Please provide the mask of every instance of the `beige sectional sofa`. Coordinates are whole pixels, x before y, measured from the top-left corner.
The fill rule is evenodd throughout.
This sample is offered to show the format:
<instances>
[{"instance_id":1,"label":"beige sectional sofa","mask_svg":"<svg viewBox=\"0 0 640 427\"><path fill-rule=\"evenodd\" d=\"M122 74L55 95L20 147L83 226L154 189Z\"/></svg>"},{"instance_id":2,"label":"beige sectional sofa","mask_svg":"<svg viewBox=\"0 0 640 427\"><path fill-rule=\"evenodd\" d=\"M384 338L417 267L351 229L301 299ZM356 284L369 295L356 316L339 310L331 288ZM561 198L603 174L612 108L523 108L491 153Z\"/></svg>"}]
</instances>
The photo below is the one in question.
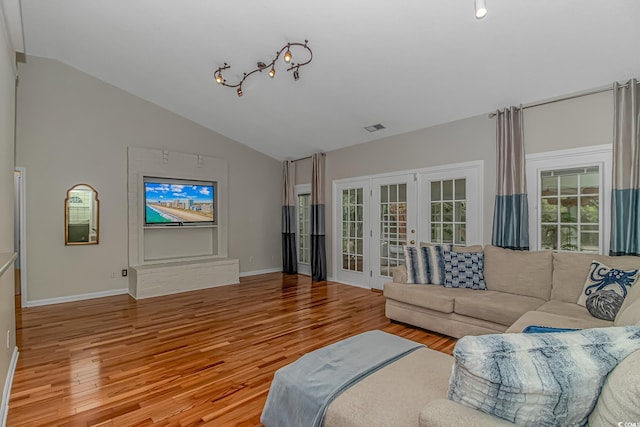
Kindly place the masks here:
<instances>
[{"instance_id":1,"label":"beige sectional sofa","mask_svg":"<svg viewBox=\"0 0 640 427\"><path fill-rule=\"evenodd\" d=\"M569 253L556 253L549 251L525 252L508 250L488 245L484 248L484 275L488 290L454 289L436 285L411 285L406 283L406 269L403 265L394 271L393 282L384 284L384 295L386 299L385 311L387 318L458 338L467 335L508 332L518 332L528 325L586 328L612 326L614 322L597 319L584 307L576 303L583 288L592 261L597 260L613 268L627 269L640 268L640 257L613 257L591 254ZM631 302L628 298L619 314L620 317Z\"/></svg>"},{"instance_id":2,"label":"beige sectional sofa","mask_svg":"<svg viewBox=\"0 0 640 427\"><path fill-rule=\"evenodd\" d=\"M570 328L585 328L630 325L640 325L640 286L633 286L615 320L611 322L592 317L587 309L576 303L584 285L592 261L597 260L610 267L628 269L640 267L640 257L611 257L585 254L541 252L516 252L487 245L484 249L487 291L463 289L448 289L438 285L408 285L403 266L396 269L393 283L385 284L386 312L389 318L456 337L501 332L521 332L524 327L531 325ZM388 426L400 427L487 426L505 426L514 424L446 399L450 375L454 360L452 356L424 348L381 369L353 386L340 395L330 404L326 413L325 427ZM640 351L636 351L621 362L608 376L589 421L589 426L606 426L640 422Z\"/></svg>"}]
</instances>

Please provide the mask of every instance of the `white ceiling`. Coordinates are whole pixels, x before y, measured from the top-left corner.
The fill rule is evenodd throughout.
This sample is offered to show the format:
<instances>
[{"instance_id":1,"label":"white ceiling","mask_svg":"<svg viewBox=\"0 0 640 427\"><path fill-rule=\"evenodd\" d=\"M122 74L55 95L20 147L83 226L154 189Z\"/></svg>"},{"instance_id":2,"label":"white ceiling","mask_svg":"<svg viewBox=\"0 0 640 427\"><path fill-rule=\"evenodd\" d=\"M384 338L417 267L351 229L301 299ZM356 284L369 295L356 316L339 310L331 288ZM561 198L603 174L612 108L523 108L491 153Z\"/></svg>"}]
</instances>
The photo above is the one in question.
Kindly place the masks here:
<instances>
[{"instance_id":1,"label":"white ceiling","mask_svg":"<svg viewBox=\"0 0 640 427\"><path fill-rule=\"evenodd\" d=\"M21 0L26 54L57 59L277 159L297 158L477 115L511 105L534 102L640 76L640 0L487 0L489 13L484 20L475 20L473 0L348 0L232 0L227 2L207 0ZM251 76L243 86L244 96L240 99L234 90L216 85L211 73L226 61L233 67L224 76L230 81L254 68L257 61L269 62L284 43L308 39L315 59L300 71L301 79L295 82L281 62L273 81L264 73ZM369 134L362 127L382 122L388 129Z\"/></svg>"}]
</instances>

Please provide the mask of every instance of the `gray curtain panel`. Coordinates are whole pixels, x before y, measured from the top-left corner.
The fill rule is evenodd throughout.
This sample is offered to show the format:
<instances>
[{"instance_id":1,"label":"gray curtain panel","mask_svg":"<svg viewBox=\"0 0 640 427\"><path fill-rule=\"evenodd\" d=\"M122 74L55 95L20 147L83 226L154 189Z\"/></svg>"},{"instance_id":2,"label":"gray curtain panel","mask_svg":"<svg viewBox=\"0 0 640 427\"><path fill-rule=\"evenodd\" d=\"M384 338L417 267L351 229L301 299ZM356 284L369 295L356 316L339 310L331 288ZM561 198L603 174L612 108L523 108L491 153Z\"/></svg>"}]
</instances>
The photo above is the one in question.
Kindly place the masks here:
<instances>
[{"instance_id":1,"label":"gray curtain panel","mask_svg":"<svg viewBox=\"0 0 640 427\"><path fill-rule=\"evenodd\" d=\"M325 190L324 186L325 170L325 155L322 153L317 153L312 155L312 193L310 223L311 228L310 235L310 256L312 281L322 281L326 280L326 264L325 223L325 209L324 200Z\"/></svg>"},{"instance_id":2,"label":"gray curtain panel","mask_svg":"<svg viewBox=\"0 0 640 427\"><path fill-rule=\"evenodd\" d=\"M493 224L492 245L517 250L529 250L528 205L526 190L524 138L522 108L511 107L497 112L497 125L496 131L497 145L497 184Z\"/></svg>"},{"instance_id":3,"label":"gray curtain panel","mask_svg":"<svg viewBox=\"0 0 640 427\"><path fill-rule=\"evenodd\" d=\"M614 97L614 125L612 203L610 255L640 255L640 118L640 86L635 78L626 83L622 85L614 83L613 93Z\"/></svg>"},{"instance_id":4,"label":"gray curtain panel","mask_svg":"<svg viewBox=\"0 0 640 427\"><path fill-rule=\"evenodd\" d=\"M297 258L296 235L296 213L295 186L295 163L292 161L284 161L283 166L283 192L282 215L282 251L283 273L292 274L297 273Z\"/></svg>"}]
</instances>

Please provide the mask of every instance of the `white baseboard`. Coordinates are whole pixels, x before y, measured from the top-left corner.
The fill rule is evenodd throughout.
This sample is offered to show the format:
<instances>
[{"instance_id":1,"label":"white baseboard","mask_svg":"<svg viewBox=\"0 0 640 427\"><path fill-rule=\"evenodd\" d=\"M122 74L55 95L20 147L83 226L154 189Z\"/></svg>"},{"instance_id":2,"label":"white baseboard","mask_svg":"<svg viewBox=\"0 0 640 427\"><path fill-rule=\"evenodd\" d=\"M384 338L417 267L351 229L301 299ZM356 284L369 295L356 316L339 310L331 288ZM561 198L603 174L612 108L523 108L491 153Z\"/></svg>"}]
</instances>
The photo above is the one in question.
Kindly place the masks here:
<instances>
[{"instance_id":1,"label":"white baseboard","mask_svg":"<svg viewBox=\"0 0 640 427\"><path fill-rule=\"evenodd\" d=\"M26 307L31 307L63 303L84 300L104 297L118 295L129 294L129 289L127 288L83 294L52 298L28 301L26 303Z\"/></svg>"},{"instance_id":2,"label":"white baseboard","mask_svg":"<svg viewBox=\"0 0 640 427\"><path fill-rule=\"evenodd\" d=\"M6 379L2 396L2 400L0 408L0 426L5 427L8 414L10 394L19 354L17 347L14 347L13 354L10 363Z\"/></svg>"},{"instance_id":3,"label":"white baseboard","mask_svg":"<svg viewBox=\"0 0 640 427\"><path fill-rule=\"evenodd\" d=\"M270 268L272 269L257 270L253 271L241 272L239 273L239 277L244 277L257 275L271 273L277 272L281 272L283 270L280 268Z\"/></svg>"},{"instance_id":4,"label":"white baseboard","mask_svg":"<svg viewBox=\"0 0 640 427\"><path fill-rule=\"evenodd\" d=\"M340 281L332 279L327 279L337 283L346 285L360 288L365 289L369 289L369 290L373 289L369 286L366 286L354 283L344 282L346 281Z\"/></svg>"}]
</instances>

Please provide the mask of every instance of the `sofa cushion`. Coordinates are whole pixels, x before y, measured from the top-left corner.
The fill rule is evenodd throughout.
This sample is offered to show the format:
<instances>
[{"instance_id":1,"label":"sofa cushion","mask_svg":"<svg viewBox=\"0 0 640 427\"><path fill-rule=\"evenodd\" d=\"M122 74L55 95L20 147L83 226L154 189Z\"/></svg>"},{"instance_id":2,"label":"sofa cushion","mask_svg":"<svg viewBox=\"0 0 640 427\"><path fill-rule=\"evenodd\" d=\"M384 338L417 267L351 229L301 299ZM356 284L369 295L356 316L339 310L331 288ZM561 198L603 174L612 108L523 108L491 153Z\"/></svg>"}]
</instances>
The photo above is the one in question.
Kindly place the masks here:
<instances>
[{"instance_id":1,"label":"sofa cushion","mask_svg":"<svg viewBox=\"0 0 640 427\"><path fill-rule=\"evenodd\" d=\"M486 290L486 288L483 271L484 269L484 259L483 252L467 252L461 253L453 251L446 251L443 253L444 263L445 279L444 286L448 288L466 288L480 290Z\"/></svg>"},{"instance_id":2,"label":"sofa cushion","mask_svg":"<svg viewBox=\"0 0 640 427\"><path fill-rule=\"evenodd\" d=\"M601 320L592 316L586 308L577 304L551 300L552 301L545 302L542 306L538 307L537 311L546 312L588 321L597 320Z\"/></svg>"},{"instance_id":3,"label":"sofa cushion","mask_svg":"<svg viewBox=\"0 0 640 427\"><path fill-rule=\"evenodd\" d=\"M394 282L384 283L384 289L383 293L386 298L437 311L445 313L452 313L454 310L454 300L458 297L466 294L478 292L468 289L450 289L440 286L431 286L404 284L399 284Z\"/></svg>"},{"instance_id":4,"label":"sofa cushion","mask_svg":"<svg viewBox=\"0 0 640 427\"><path fill-rule=\"evenodd\" d=\"M596 403L606 376L627 356L640 348L640 327L613 327L561 333L529 334L503 334L460 338L453 352L455 360L450 380L449 399L520 425L536 426L541 425L585 425Z\"/></svg>"},{"instance_id":5,"label":"sofa cushion","mask_svg":"<svg viewBox=\"0 0 640 427\"><path fill-rule=\"evenodd\" d=\"M613 326L613 322L605 321L591 317L588 319L583 319L540 311L531 311L526 313L522 316L507 329L506 333L520 333L527 327L532 325L537 326L561 328L582 329L604 327Z\"/></svg>"},{"instance_id":6,"label":"sofa cushion","mask_svg":"<svg viewBox=\"0 0 640 427\"><path fill-rule=\"evenodd\" d=\"M420 411L419 422L419 427L449 427L453 426L476 427L512 427L516 425L502 419L500 419L447 399L438 399L430 402Z\"/></svg>"},{"instance_id":7,"label":"sofa cushion","mask_svg":"<svg viewBox=\"0 0 640 427\"><path fill-rule=\"evenodd\" d=\"M575 253L567 253L559 252L553 254L553 285L551 293L551 299L573 303L577 302L583 288L588 275L592 261L598 261L612 268L627 270L640 268L640 257L626 256L619 256L613 257L602 255Z\"/></svg>"},{"instance_id":8,"label":"sofa cushion","mask_svg":"<svg viewBox=\"0 0 640 427\"><path fill-rule=\"evenodd\" d=\"M617 366L608 376L605 382L595 407L589 418L589 426L593 427L597 427L625 425L624 422L636 422L640 421L640 379L640 351L636 351L628 356L622 361Z\"/></svg>"},{"instance_id":9,"label":"sofa cushion","mask_svg":"<svg viewBox=\"0 0 640 427\"><path fill-rule=\"evenodd\" d=\"M592 261L583 289L577 301L578 305L586 306L586 300L594 291L611 290L620 294L624 300L628 291L637 280L639 269L624 270L610 267L598 261Z\"/></svg>"},{"instance_id":10,"label":"sofa cushion","mask_svg":"<svg viewBox=\"0 0 640 427\"><path fill-rule=\"evenodd\" d=\"M454 311L455 313L493 322L508 326L514 322L521 316L528 311L534 310L546 302L542 299L525 296L493 291L473 291L464 295L460 295L455 297Z\"/></svg>"},{"instance_id":11,"label":"sofa cushion","mask_svg":"<svg viewBox=\"0 0 640 427\"><path fill-rule=\"evenodd\" d=\"M505 292L537 298L549 301L552 279L552 251L516 251L487 245L484 250L484 273L486 285L489 290Z\"/></svg>"}]
</instances>

